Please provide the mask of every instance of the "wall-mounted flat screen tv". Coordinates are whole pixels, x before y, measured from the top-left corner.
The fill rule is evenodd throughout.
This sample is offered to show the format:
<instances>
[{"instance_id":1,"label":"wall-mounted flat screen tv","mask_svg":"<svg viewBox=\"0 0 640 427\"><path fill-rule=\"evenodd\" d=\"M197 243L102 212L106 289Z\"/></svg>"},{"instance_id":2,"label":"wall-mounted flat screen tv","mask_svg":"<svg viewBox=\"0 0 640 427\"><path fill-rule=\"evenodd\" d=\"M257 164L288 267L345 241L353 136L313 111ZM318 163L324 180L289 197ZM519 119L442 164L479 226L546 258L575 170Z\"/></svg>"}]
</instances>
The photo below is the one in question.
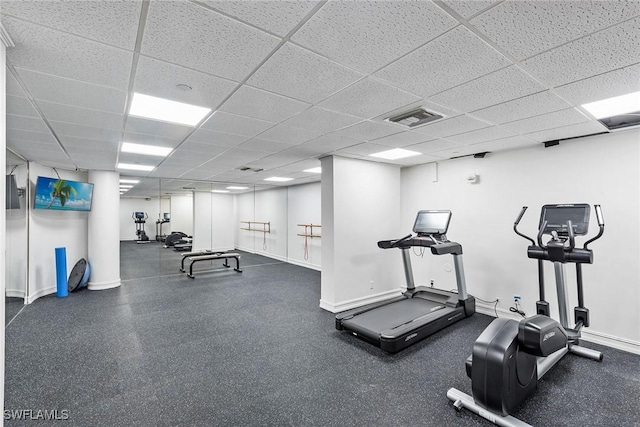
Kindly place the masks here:
<instances>
[{"instance_id":1,"label":"wall-mounted flat screen tv","mask_svg":"<svg viewBox=\"0 0 640 427\"><path fill-rule=\"evenodd\" d=\"M81 211L90 211L92 202L93 184L62 179L38 176L36 183L34 208L39 209Z\"/></svg>"}]
</instances>

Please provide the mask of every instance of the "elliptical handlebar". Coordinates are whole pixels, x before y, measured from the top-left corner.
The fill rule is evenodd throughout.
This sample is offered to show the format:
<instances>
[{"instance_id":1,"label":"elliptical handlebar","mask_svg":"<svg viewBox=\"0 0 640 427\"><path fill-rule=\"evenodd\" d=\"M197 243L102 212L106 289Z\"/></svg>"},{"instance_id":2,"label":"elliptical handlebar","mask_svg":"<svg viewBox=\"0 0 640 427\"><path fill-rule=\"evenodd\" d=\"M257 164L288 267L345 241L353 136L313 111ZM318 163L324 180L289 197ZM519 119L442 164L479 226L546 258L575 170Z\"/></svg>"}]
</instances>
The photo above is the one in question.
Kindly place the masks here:
<instances>
[{"instance_id":1,"label":"elliptical handlebar","mask_svg":"<svg viewBox=\"0 0 640 427\"><path fill-rule=\"evenodd\" d=\"M523 206L523 207L514 223L513 229L516 234L526 239L526 240L530 241L532 246L535 246L535 243L533 239L529 237L518 231L517 227L520 221L528 208L527 206Z\"/></svg>"},{"instance_id":2,"label":"elliptical handlebar","mask_svg":"<svg viewBox=\"0 0 640 427\"><path fill-rule=\"evenodd\" d=\"M588 245L598 239L603 235L605 226L604 219L601 208L601 205L597 204L593 206L596 213L597 220L599 228L599 232L596 236L584 243L584 249L588 249Z\"/></svg>"}]
</instances>

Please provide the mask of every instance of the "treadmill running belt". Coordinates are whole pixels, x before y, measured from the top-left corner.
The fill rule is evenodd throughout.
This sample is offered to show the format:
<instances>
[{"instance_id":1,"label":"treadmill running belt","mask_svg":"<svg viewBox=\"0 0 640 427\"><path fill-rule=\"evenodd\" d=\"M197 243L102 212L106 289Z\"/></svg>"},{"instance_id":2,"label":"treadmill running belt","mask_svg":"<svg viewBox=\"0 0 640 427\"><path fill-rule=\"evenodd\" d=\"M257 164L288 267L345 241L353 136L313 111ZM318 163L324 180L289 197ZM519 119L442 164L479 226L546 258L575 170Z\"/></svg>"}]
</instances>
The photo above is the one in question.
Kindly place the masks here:
<instances>
[{"instance_id":1,"label":"treadmill running belt","mask_svg":"<svg viewBox=\"0 0 640 427\"><path fill-rule=\"evenodd\" d=\"M382 306L356 316L343 322L344 327L348 329L364 335L372 339L379 339L382 331L395 328L405 324L423 316L438 312L445 309L446 305L420 298L411 298L402 300Z\"/></svg>"}]
</instances>

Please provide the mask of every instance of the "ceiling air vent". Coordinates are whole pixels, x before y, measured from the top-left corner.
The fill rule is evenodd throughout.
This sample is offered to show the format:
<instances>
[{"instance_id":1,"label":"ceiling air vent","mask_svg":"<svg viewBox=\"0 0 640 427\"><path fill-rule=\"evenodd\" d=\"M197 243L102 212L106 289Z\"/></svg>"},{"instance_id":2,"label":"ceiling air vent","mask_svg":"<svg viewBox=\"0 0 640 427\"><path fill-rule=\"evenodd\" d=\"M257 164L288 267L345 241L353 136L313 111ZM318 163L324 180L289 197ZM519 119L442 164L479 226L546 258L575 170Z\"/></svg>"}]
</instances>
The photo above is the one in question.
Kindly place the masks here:
<instances>
[{"instance_id":1,"label":"ceiling air vent","mask_svg":"<svg viewBox=\"0 0 640 427\"><path fill-rule=\"evenodd\" d=\"M236 168L236 170L243 171L261 172L262 171L265 169L261 168L254 168L246 166L240 166Z\"/></svg>"},{"instance_id":2,"label":"ceiling air vent","mask_svg":"<svg viewBox=\"0 0 640 427\"><path fill-rule=\"evenodd\" d=\"M411 128L435 121L443 118L443 115L435 112L431 112L421 108L396 116L385 119L391 122L400 124Z\"/></svg>"}]
</instances>

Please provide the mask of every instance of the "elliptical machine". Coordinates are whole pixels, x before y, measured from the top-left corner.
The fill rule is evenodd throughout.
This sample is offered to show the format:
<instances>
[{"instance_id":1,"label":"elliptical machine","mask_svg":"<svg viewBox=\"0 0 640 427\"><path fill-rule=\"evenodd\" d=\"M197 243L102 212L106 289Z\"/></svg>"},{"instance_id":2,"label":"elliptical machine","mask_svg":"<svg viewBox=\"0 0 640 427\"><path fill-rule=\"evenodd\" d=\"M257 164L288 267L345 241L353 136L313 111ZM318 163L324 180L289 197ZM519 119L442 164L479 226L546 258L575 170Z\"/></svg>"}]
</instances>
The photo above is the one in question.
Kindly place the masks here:
<instances>
[{"instance_id":1,"label":"elliptical machine","mask_svg":"<svg viewBox=\"0 0 640 427\"><path fill-rule=\"evenodd\" d=\"M527 249L528 257L538 260L538 266L540 301L536 303L537 315L519 321L497 318L483 331L474 344L472 355L466 360L466 373L472 380L472 397L454 388L448 390L447 395L457 410L465 408L500 426L530 426L510 415L537 387L538 380L569 352L601 362L603 357L601 352L579 346L580 329L589 326L589 310L584 307L581 265L593 263L593 252L587 246L601 237L604 231L604 221L600 205L594 205L600 232L584 243L583 248L576 248L575 236L585 236L588 231L590 208L589 204L559 205L546 205L542 207L537 242L516 229L527 209L523 207L514 224L514 232L532 243ZM545 301L543 266L545 260L554 263L560 323L550 318L549 302ZM565 263L576 264L578 307L574 307L575 327L569 328L568 321L567 290L565 284ZM550 241L543 245L542 238L544 234L552 236Z\"/></svg>"},{"instance_id":2,"label":"elliptical machine","mask_svg":"<svg viewBox=\"0 0 640 427\"><path fill-rule=\"evenodd\" d=\"M149 243L150 241L148 236L145 231L145 225L147 218L148 220L148 215L144 212L133 212L132 217L136 226L136 234L137 238L136 243L140 244L141 243Z\"/></svg>"}]
</instances>

